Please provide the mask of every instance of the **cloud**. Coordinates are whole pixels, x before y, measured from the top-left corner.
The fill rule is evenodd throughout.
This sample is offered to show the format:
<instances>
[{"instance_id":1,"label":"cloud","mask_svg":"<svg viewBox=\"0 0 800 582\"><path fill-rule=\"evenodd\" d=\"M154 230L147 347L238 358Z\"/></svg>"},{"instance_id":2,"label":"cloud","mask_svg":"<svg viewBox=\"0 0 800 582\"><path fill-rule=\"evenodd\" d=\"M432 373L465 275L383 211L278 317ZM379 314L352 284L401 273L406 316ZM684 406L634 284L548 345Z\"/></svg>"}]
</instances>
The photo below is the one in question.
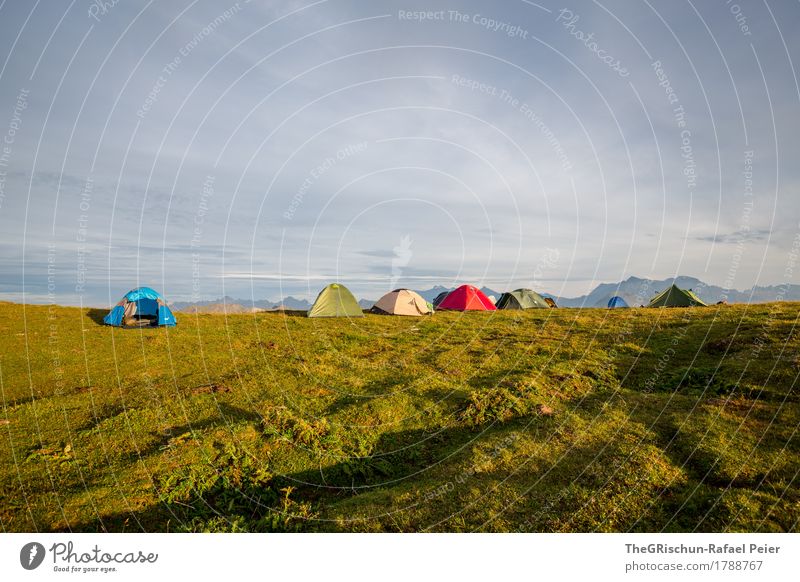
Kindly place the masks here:
<instances>
[{"instance_id":1,"label":"cloud","mask_svg":"<svg viewBox=\"0 0 800 582\"><path fill-rule=\"evenodd\" d=\"M544 247L558 248L562 258L541 279L560 293L583 292L585 281L622 279L632 274L659 279L683 272L702 272L709 283L723 283L733 260L714 248L769 240L771 250L782 250L797 231L800 140L791 121L800 117L792 65L782 41L799 21L796 7L773 6L780 32L764 6L747 9L752 35L744 38L725 4L696 7L715 35L684 5L610 7L622 24L592 2L579 0L569 8L606 53L622 60L631 74L621 78L548 12L526 3L459 2L460 13L481 15L528 30L528 38L510 36L472 22L398 20L397 9L363 2L243 4L184 55L180 50L230 5L201 0L179 18L181 7L163 3L143 11L120 2L94 23L83 7L68 12L58 33L50 39L56 21L43 10L33 11L0 82L0 140L7 131L19 87L31 89L4 175L0 212L5 293L42 270L46 244L55 243L65 282L72 278L78 250L85 244L91 295L106 297L107 288L146 278L181 296L198 283L205 292L270 292L291 280L297 289L338 276L370 291L392 274L393 249L405 235L414 238L413 254L397 275L402 280L450 284L457 278L513 284L531 274ZM744 257L740 275L752 273L753 284L782 282L785 252ZM8 2L0 12L0 38L15 38L31 8ZM192 240L200 240L200 281L193 281ZM740 230L743 203L752 199L751 232ZM88 176L94 180L89 209L80 207ZM674 92L669 94L651 64L657 59ZM85 241L77 240L81 216L88 218ZM424 9L454 9L441 0ZM148 98L152 106L144 116L136 114ZM213 194L203 191L212 175Z\"/></svg>"},{"instance_id":2,"label":"cloud","mask_svg":"<svg viewBox=\"0 0 800 582\"><path fill-rule=\"evenodd\" d=\"M711 235L699 236L693 237L693 240L723 244L737 244L749 242L766 240L770 236L771 231L767 229L759 229L749 230L740 230L727 233L720 233Z\"/></svg>"}]
</instances>

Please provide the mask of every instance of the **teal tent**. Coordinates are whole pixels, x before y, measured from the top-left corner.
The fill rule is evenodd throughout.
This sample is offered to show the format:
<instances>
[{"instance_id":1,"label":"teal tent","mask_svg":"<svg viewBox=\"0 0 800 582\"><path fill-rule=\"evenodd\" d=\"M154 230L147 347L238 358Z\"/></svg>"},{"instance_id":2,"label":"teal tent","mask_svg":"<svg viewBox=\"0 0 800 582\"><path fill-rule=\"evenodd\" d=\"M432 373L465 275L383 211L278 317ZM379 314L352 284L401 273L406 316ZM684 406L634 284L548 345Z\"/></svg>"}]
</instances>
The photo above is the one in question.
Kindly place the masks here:
<instances>
[{"instance_id":1,"label":"teal tent","mask_svg":"<svg viewBox=\"0 0 800 582\"><path fill-rule=\"evenodd\" d=\"M623 298L619 296L614 296L608 300L607 308L629 308L629 306Z\"/></svg>"},{"instance_id":2,"label":"teal tent","mask_svg":"<svg viewBox=\"0 0 800 582\"><path fill-rule=\"evenodd\" d=\"M163 296L149 287L141 287L129 291L104 318L103 322L107 325L119 327L173 326L177 323Z\"/></svg>"}]
</instances>

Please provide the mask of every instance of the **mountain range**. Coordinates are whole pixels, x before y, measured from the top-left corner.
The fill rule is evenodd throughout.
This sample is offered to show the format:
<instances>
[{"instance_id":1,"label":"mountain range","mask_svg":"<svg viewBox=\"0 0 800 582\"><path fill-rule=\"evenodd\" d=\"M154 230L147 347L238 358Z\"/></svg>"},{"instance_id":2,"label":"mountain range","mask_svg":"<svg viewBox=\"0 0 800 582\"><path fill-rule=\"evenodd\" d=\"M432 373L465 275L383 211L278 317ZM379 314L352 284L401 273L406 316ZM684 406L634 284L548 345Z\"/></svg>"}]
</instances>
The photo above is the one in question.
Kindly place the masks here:
<instances>
[{"instance_id":1,"label":"mountain range","mask_svg":"<svg viewBox=\"0 0 800 582\"><path fill-rule=\"evenodd\" d=\"M560 307L606 307L609 299L615 295L621 296L631 306L646 305L653 296L674 284L683 289L690 289L708 304L714 304L720 301L731 303L762 303L775 301L779 299L787 301L800 301L800 285L772 286L755 286L747 290L726 289L715 285L709 285L694 277L682 276L660 280L643 279L633 276L621 282L600 284L588 294L573 298L552 297Z\"/></svg>"},{"instance_id":2,"label":"mountain range","mask_svg":"<svg viewBox=\"0 0 800 582\"><path fill-rule=\"evenodd\" d=\"M183 312L212 313L246 313L270 310L308 310L312 305L306 300L288 296L281 301L276 302L265 299L254 301L250 299L238 299L228 296L219 299L193 302L176 302L169 304L174 311ZM369 302L370 308L373 302Z\"/></svg>"},{"instance_id":3,"label":"mountain range","mask_svg":"<svg viewBox=\"0 0 800 582\"><path fill-rule=\"evenodd\" d=\"M772 286L755 286L748 290L727 290L719 286L706 284L697 278L683 276L658 280L644 279L632 276L625 280L615 283L604 283L597 286L588 294L577 297L562 297L542 292L542 296L551 298L561 307L605 307L609 299L615 295L622 296L631 307L645 304L655 295L673 284L684 289L692 289L705 303L712 304L725 300L729 303L759 303L775 301L779 299L787 301L800 301L800 285ZM217 300L193 302L176 302L171 304L172 309L179 312L215 313L248 313L267 310L307 310L312 306L308 300L288 296L279 301L237 299L227 296ZM423 298L430 302L442 292L454 289L438 285L429 289L417 291ZM480 290L488 296L500 297L501 292L483 286ZM358 304L364 309L370 309L376 300L360 299Z\"/></svg>"}]
</instances>

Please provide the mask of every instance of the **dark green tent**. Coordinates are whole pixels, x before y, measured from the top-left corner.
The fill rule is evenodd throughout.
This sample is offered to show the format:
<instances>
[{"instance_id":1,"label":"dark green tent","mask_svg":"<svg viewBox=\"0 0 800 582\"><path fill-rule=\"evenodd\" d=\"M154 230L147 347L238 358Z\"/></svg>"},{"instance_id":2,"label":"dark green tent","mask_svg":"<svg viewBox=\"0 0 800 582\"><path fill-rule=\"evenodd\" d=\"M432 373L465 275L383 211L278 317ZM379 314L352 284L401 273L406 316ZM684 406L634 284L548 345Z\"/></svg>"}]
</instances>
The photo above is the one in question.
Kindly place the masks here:
<instances>
[{"instance_id":1,"label":"dark green tent","mask_svg":"<svg viewBox=\"0 0 800 582\"><path fill-rule=\"evenodd\" d=\"M648 307L679 307L706 306L706 304L690 290L682 290L674 284L657 295L649 302Z\"/></svg>"},{"instance_id":2,"label":"dark green tent","mask_svg":"<svg viewBox=\"0 0 800 582\"><path fill-rule=\"evenodd\" d=\"M451 291L443 291L436 296L432 302L432 304L434 308L438 308L439 304L448 296Z\"/></svg>"},{"instance_id":3,"label":"dark green tent","mask_svg":"<svg viewBox=\"0 0 800 582\"><path fill-rule=\"evenodd\" d=\"M308 312L308 317L363 317L364 315L361 308L352 293L344 286L336 282L325 287L319 294L312 307Z\"/></svg>"},{"instance_id":4,"label":"dark green tent","mask_svg":"<svg viewBox=\"0 0 800 582\"><path fill-rule=\"evenodd\" d=\"M549 306L542 296L530 289L516 289L515 291L503 293L496 304L497 309L523 309L542 308L547 309Z\"/></svg>"}]
</instances>

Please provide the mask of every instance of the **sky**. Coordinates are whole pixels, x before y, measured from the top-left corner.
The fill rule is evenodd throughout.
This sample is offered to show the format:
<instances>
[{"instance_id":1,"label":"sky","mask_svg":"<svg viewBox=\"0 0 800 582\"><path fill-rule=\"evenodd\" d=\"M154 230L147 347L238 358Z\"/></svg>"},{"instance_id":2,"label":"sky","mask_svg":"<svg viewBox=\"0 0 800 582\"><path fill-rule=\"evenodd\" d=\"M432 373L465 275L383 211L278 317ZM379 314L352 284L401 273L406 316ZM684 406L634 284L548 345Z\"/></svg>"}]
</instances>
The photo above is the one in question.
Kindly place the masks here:
<instances>
[{"instance_id":1,"label":"sky","mask_svg":"<svg viewBox=\"0 0 800 582\"><path fill-rule=\"evenodd\" d=\"M686 275L732 289L800 282L794 271L800 237L800 90L795 66L800 60L800 5L796 2L538 2L224 1L135 2L127 0L34 1L0 3L0 300L102 306L115 303L127 290L147 284L173 300L313 298L327 282L343 282L359 297L375 299L397 286L420 289L469 283L499 290L528 287L562 296L580 296L601 282Z\"/></svg>"}]
</instances>

